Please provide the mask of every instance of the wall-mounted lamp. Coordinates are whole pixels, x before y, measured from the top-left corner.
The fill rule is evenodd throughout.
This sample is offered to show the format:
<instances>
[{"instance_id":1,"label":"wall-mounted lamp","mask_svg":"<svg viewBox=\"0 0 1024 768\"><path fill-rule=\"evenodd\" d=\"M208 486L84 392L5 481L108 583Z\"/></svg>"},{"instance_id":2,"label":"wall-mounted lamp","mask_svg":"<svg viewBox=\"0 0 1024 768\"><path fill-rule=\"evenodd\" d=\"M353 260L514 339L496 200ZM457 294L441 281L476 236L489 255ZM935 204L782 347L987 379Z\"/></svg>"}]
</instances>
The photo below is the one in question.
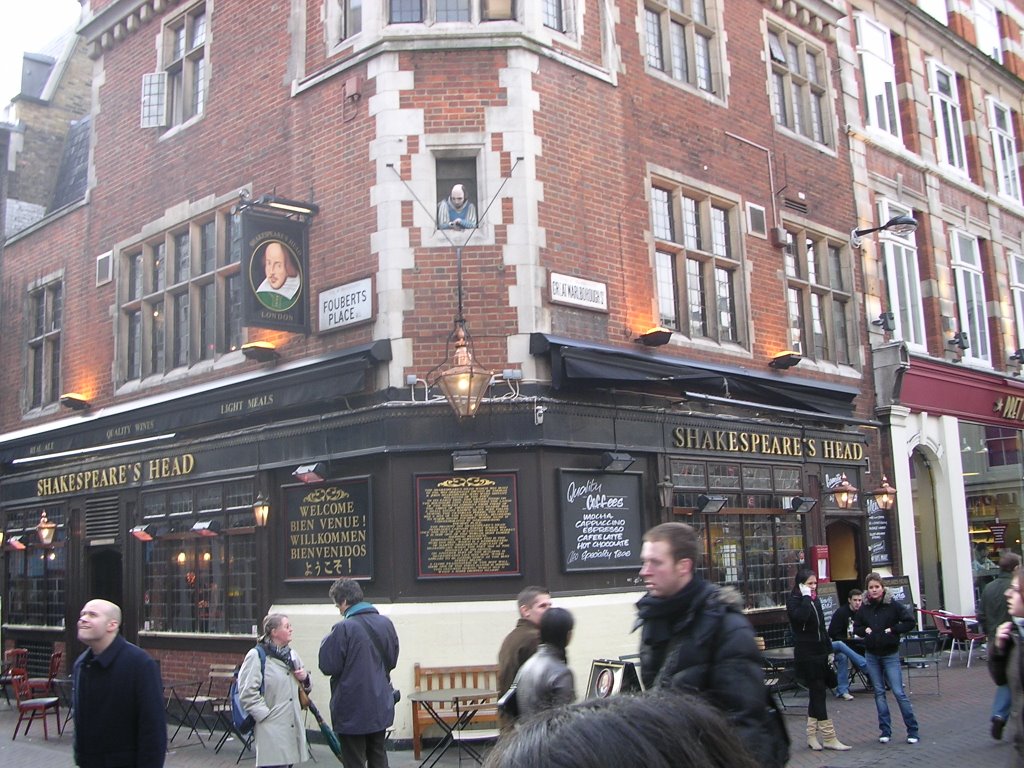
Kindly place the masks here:
<instances>
[{"instance_id":1,"label":"wall-mounted lamp","mask_svg":"<svg viewBox=\"0 0 1024 768\"><path fill-rule=\"evenodd\" d=\"M244 189L239 192L239 202L234 211L241 212L248 208L256 208L287 216L311 217L319 213L319 206L314 203L289 199L272 194L264 194L254 200L248 190Z\"/></svg>"},{"instance_id":2,"label":"wall-mounted lamp","mask_svg":"<svg viewBox=\"0 0 1024 768\"><path fill-rule=\"evenodd\" d=\"M675 484L671 477L667 476L658 483L659 500L661 508L666 509L674 507L675 493Z\"/></svg>"},{"instance_id":3,"label":"wall-mounted lamp","mask_svg":"<svg viewBox=\"0 0 1024 768\"><path fill-rule=\"evenodd\" d=\"M955 333L946 343L951 347L958 348L962 351L967 350L970 346L969 340L966 332L961 331Z\"/></svg>"},{"instance_id":4,"label":"wall-mounted lamp","mask_svg":"<svg viewBox=\"0 0 1024 768\"><path fill-rule=\"evenodd\" d=\"M59 401L62 406L76 411L80 411L89 409L91 404L85 396L76 392L69 392L61 395Z\"/></svg>"},{"instance_id":5,"label":"wall-mounted lamp","mask_svg":"<svg viewBox=\"0 0 1024 768\"><path fill-rule=\"evenodd\" d=\"M634 457L627 453L621 452L606 452L601 455L600 468L606 472L625 472L635 461Z\"/></svg>"},{"instance_id":6,"label":"wall-mounted lamp","mask_svg":"<svg viewBox=\"0 0 1024 768\"><path fill-rule=\"evenodd\" d=\"M213 520L197 521L191 528L192 532L200 536L210 537L219 535L221 524L219 520Z\"/></svg>"},{"instance_id":7,"label":"wall-mounted lamp","mask_svg":"<svg viewBox=\"0 0 1024 768\"><path fill-rule=\"evenodd\" d=\"M851 509L857 500L858 489L849 482L847 476L843 472L839 483L834 487L829 490L833 496L836 504L841 509Z\"/></svg>"},{"instance_id":8,"label":"wall-mounted lamp","mask_svg":"<svg viewBox=\"0 0 1024 768\"><path fill-rule=\"evenodd\" d=\"M327 466L322 462L318 462L310 464L301 465L291 474L299 481L307 484L314 483L324 482L327 476Z\"/></svg>"},{"instance_id":9,"label":"wall-mounted lamp","mask_svg":"<svg viewBox=\"0 0 1024 768\"><path fill-rule=\"evenodd\" d=\"M268 520L270 506L268 500L261 491L257 495L253 503L253 512L256 527L266 527Z\"/></svg>"},{"instance_id":10,"label":"wall-mounted lamp","mask_svg":"<svg viewBox=\"0 0 1024 768\"><path fill-rule=\"evenodd\" d=\"M802 356L797 352L790 350L786 350L774 354L768 364L770 368L784 370L793 367L801 362Z\"/></svg>"},{"instance_id":11,"label":"wall-mounted lamp","mask_svg":"<svg viewBox=\"0 0 1024 768\"><path fill-rule=\"evenodd\" d=\"M863 229L854 229L851 231L850 242L851 247L856 249L861 247L862 242L861 238L865 235L880 231L888 231L894 234L902 236L908 235L916 231L918 224L916 220L910 216L897 216L892 218L882 226Z\"/></svg>"},{"instance_id":12,"label":"wall-mounted lamp","mask_svg":"<svg viewBox=\"0 0 1024 768\"><path fill-rule=\"evenodd\" d=\"M144 542L152 541L155 539L157 531L156 526L151 524L133 526L130 531L131 535L137 539Z\"/></svg>"},{"instance_id":13,"label":"wall-mounted lamp","mask_svg":"<svg viewBox=\"0 0 1024 768\"><path fill-rule=\"evenodd\" d=\"M883 331L892 332L896 331L894 312L882 312L877 319L871 321L871 324L882 329Z\"/></svg>"},{"instance_id":14,"label":"wall-mounted lamp","mask_svg":"<svg viewBox=\"0 0 1024 768\"><path fill-rule=\"evenodd\" d=\"M810 512L816 504L816 499L796 496L791 500L790 511L799 514L804 514Z\"/></svg>"},{"instance_id":15,"label":"wall-mounted lamp","mask_svg":"<svg viewBox=\"0 0 1024 768\"><path fill-rule=\"evenodd\" d=\"M260 362L267 362L275 360L279 358L279 354L276 350L276 346L272 342L264 341L255 341L243 344L241 348L244 356L248 359Z\"/></svg>"},{"instance_id":16,"label":"wall-mounted lamp","mask_svg":"<svg viewBox=\"0 0 1024 768\"><path fill-rule=\"evenodd\" d=\"M10 547L15 550L21 551L26 549L27 547L26 543L23 540L24 537L20 535L16 535L9 538L8 542Z\"/></svg>"},{"instance_id":17,"label":"wall-mounted lamp","mask_svg":"<svg viewBox=\"0 0 1024 768\"><path fill-rule=\"evenodd\" d=\"M5 536L5 532L2 530L0 530L0 547L2 547L4 540Z\"/></svg>"},{"instance_id":18,"label":"wall-mounted lamp","mask_svg":"<svg viewBox=\"0 0 1024 768\"><path fill-rule=\"evenodd\" d=\"M175 559L178 565L183 566L187 561L187 556L184 551L180 551L177 555Z\"/></svg>"},{"instance_id":19,"label":"wall-mounted lamp","mask_svg":"<svg viewBox=\"0 0 1024 768\"><path fill-rule=\"evenodd\" d=\"M485 449L476 450L454 451L452 454L452 467L453 471L462 471L487 470L487 453Z\"/></svg>"},{"instance_id":20,"label":"wall-mounted lamp","mask_svg":"<svg viewBox=\"0 0 1024 768\"><path fill-rule=\"evenodd\" d=\"M46 511L43 510L36 528L37 535L40 543L45 546L51 545L53 541L57 525L48 519Z\"/></svg>"},{"instance_id":21,"label":"wall-mounted lamp","mask_svg":"<svg viewBox=\"0 0 1024 768\"><path fill-rule=\"evenodd\" d=\"M880 487L870 492L879 508L883 510L891 510L894 504L896 495L896 489L890 484L885 475L883 475Z\"/></svg>"},{"instance_id":22,"label":"wall-mounted lamp","mask_svg":"<svg viewBox=\"0 0 1024 768\"><path fill-rule=\"evenodd\" d=\"M459 418L475 416L485 393L490 385L493 374L479 365L474 358L469 346L468 336L461 316L456 320L456 326L448 340L448 345L454 344L454 350L449 358L447 351L445 360L439 367L439 372L433 383L438 386Z\"/></svg>"},{"instance_id":23,"label":"wall-mounted lamp","mask_svg":"<svg viewBox=\"0 0 1024 768\"><path fill-rule=\"evenodd\" d=\"M712 514L720 512L725 506L728 500L725 496L702 495L697 497L697 504L696 508L698 513L703 514Z\"/></svg>"},{"instance_id":24,"label":"wall-mounted lamp","mask_svg":"<svg viewBox=\"0 0 1024 768\"><path fill-rule=\"evenodd\" d=\"M670 341L673 331L662 326L656 326L649 329L634 339L634 342L650 347L661 346L666 344Z\"/></svg>"}]
</instances>

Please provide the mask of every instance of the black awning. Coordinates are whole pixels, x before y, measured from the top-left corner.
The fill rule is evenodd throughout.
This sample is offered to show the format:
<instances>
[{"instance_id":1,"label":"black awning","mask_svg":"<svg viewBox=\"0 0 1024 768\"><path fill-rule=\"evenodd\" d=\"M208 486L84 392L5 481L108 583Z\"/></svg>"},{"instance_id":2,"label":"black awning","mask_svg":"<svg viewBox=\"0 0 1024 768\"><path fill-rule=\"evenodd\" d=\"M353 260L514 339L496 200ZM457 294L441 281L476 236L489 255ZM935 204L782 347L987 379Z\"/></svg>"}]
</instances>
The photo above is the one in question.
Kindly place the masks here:
<instances>
[{"instance_id":1,"label":"black awning","mask_svg":"<svg viewBox=\"0 0 1024 768\"><path fill-rule=\"evenodd\" d=\"M654 354L628 350L535 333L531 337L531 354L550 356L553 389L561 390L586 385L603 384L608 386L629 382L665 385L682 394L690 392L776 407L815 412L835 416L852 416L853 401L860 392L857 388L753 371L744 368L694 361L662 354Z\"/></svg>"},{"instance_id":2,"label":"black awning","mask_svg":"<svg viewBox=\"0 0 1024 768\"><path fill-rule=\"evenodd\" d=\"M102 447L111 444L198 429L224 429L251 421L285 418L297 409L318 407L365 390L367 383L366 372L377 363L391 359L390 341L384 340L348 349L338 353L271 370L253 372L130 402L81 417L51 422L32 429L0 436L0 463Z\"/></svg>"}]
</instances>

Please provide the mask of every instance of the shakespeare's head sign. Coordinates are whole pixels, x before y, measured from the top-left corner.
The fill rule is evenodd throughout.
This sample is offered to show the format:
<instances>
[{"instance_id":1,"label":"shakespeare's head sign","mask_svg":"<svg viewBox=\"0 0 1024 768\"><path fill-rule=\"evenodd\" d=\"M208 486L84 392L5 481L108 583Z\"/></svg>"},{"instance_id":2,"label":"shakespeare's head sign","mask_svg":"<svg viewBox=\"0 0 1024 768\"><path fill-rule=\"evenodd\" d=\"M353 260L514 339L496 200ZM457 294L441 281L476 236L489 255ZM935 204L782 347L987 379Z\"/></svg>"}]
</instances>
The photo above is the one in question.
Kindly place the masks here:
<instances>
[{"instance_id":1,"label":"shakespeare's head sign","mask_svg":"<svg viewBox=\"0 0 1024 768\"><path fill-rule=\"evenodd\" d=\"M243 276L245 280L244 293L244 309L245 325L251 327L265 327L304 332L308 331L307 223L274 216L266 216L246 210L242 215L242 227L244 250Z\"/></svg>"}]
</instances>

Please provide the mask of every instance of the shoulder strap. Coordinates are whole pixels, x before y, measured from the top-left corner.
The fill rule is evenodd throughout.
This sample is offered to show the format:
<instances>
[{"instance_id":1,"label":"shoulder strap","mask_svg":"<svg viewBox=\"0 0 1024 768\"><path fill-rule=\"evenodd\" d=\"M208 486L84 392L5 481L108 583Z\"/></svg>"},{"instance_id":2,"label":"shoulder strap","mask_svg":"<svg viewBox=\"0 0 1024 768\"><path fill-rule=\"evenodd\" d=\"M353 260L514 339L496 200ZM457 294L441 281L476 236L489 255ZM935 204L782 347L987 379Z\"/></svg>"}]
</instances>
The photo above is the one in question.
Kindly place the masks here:
<instances>
[{"instance_id":1,"label":"shoulder strap","mask_svg":"<svg viewBox=\"0 0 1024 768\"><path fill-rule=\"evenodd\" d=\"M256 649L260 660L261 678L260 688L259 689L261 694L265 694L265 672L267 653L261 644L256 644Z\"/></svg>"},{"instance_id":2,"label":"shoulder strap","mask_svg":"<svg viewBox=\"0 0 1024 768\"><path fill-rule=\"evenodd\" d=\"M369 622L361 618L362 614L358 614L352 619L359 619L359 625L363 627L370 639L377 653L379 662L390 680L390 672L384 660L385 656L381 639L378 634Z\"/></svg>"}]
</instances>

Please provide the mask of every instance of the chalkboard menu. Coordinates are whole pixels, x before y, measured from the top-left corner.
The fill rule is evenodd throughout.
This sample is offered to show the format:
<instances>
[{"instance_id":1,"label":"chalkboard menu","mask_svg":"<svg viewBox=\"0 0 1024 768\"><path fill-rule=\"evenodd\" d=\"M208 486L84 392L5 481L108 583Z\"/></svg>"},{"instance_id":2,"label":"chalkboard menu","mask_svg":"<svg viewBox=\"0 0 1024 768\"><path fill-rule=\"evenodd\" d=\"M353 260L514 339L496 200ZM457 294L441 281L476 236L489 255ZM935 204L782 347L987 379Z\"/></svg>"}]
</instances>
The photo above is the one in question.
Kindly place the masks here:
<instances>
[{"instance_id":1,"label":"chalkboard menu","mask_svg":"<svg viewBox=\"0 0 1024 768\"><path fill-rule=\"evenodd\" d=\"M287 522L287 539L285 572L286 580L333 580L338 578L371 579L373 571L372 528L369 477L344 479L314 486L306 485L286 488L284 493Z\"/></svg>"},{"instance_id":2,"label":"chalkboard menu","mask_svg":"<svg viewBox=\"0 0 1024 768\"><path fill-rule=\"evenodd\" d=\"M418 578L445 578L496 575L519 575L519 565L516 476L511 474L489 473L469 476L420 476L416 478L417 502Z\"/></svg>"},{"instance_id":3,"label":"chalkboard menu","mask_svg":"<svg viewBox=\"0 0 1024 768\"><path fill-rule=\"evenodd\" d=\"M873 568L877 566L887 566L892 564L892 556L890 550L889 523L889 513L878 506L874 498L869 496L867 506L867 534L870 563Z\"/></svg>"},{"instance_id":4,"label":"chalkboard menu","mask_svg":"<svg viewBox=\"0 0 1024 768\"><path fill-rule=\"evenodd\" d=\"M887 589L891 592L895 600L909 606L914 606L913 596L909 577L905 575L901 576L883 577L882 580Z\"/></svg>"},{"instance_id":5,"label":"chalkboard menu","mask_svg":"<svg viewBox=\"0 0 1024 768\"><path fill-rule=\"evenodd\" d=\"M577 571L639 568L643 529L641 523L641 475L634 473L605 473L588 471L562 470L559 477L560 491L563 566L566 571Z\"/></svg>"},{"instance_id":6,"label":"chalkboard menu","mask_svg":"<svg viewBox=\"0 0 1024 768\"><path fill-rule=\"evenodd\" d=\"M819 582L817 586L817 595L823 611L826 629L831 622L833 615L839 606L839 601L836 582Z\"/></svg>"}]
</instances>

